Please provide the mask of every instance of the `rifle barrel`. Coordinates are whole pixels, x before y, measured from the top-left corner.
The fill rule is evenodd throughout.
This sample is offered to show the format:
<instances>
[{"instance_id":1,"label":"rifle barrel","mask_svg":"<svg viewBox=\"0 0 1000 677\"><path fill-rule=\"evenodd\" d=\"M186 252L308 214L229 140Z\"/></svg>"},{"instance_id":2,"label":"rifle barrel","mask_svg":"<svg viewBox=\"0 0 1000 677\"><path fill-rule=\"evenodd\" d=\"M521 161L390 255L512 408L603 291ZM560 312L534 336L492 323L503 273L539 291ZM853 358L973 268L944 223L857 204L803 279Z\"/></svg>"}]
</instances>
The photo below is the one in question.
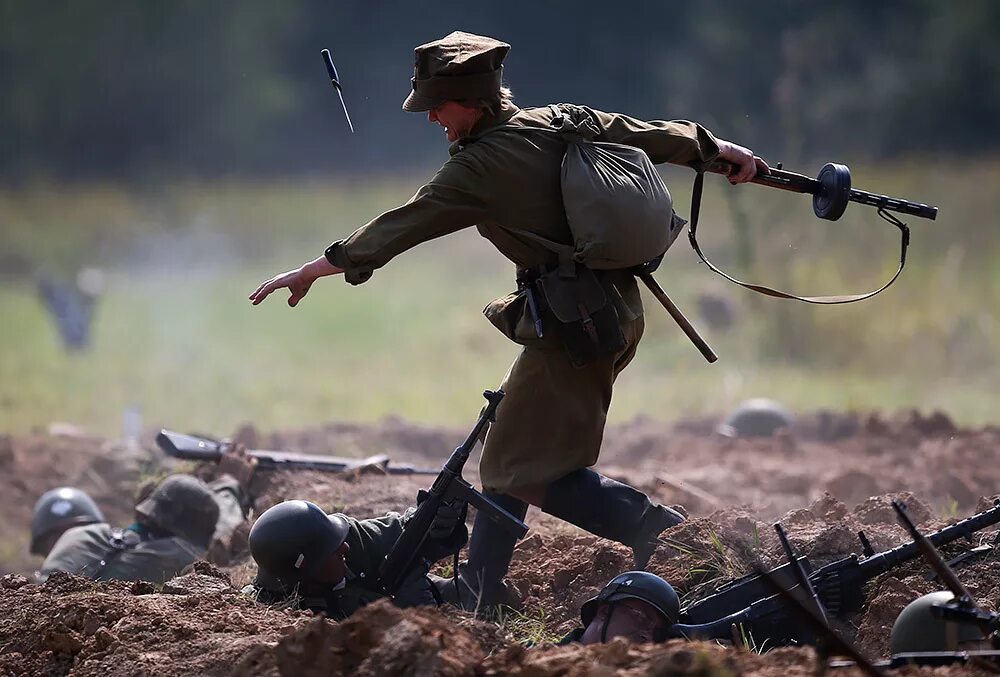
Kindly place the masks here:
<instances>
[{"instance_id":1,"label":"rifle barrel","mask_svg":"<svg viewBox=\"0 0 1000 677\"><path fill-rule=\"evenodd\" d=\"M933 206L856 189L851 189L849 196L849 201L874 207L911 215L935 221L939 209Z\"/></svg>"},{"instance_id":2,"label":"rifle barrel","mask_svg":"<svg viewBox=\"0 0 1000 677\"><path fill-rule=\"evenodd\" d=\"M925 536L933 545L940 546L970 535L987 527L1000 523L1000 499L992 508ZM866 578L871 578L905 561L916 558L920 555L919 545L914 540L892 549L864 559L860 562L859 567L864 573Z\"/></svg>"}]
</instances>

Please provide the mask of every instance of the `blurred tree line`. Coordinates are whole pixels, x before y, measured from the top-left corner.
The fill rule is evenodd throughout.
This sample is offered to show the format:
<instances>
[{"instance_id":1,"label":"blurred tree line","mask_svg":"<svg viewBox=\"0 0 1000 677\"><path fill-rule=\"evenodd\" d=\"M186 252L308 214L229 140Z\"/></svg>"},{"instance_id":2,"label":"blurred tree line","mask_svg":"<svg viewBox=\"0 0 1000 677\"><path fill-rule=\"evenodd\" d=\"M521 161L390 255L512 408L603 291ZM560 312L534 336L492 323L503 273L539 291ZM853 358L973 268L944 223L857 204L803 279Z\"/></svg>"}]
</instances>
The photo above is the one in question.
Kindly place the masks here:
<instances>
[{"instance_id":1,"label":"blurred tree line","mask_svg":"<svg viewBox=\"0 0 1000 677\"><path fill-rule=\"evenodd\" d=\"M847 160L912 155L968 155L996 151L1000 136L993 132L1000 110L1000 6L996 0L844 0L832 3L673 0L617 6L595 0L415 3L409 0L162 1L80 0L0 0L0 175L3 179L104 177L143 180L180 176L259 176L398 171L440 162L447 147L438 130L399 110L412 76L412 47L458 29L489 34L513 44L505 74L521 106L572 101L649 118L693 118L773 159L793 160L804 155ZM357 134L349 134L318 54L327 46L338 64Z\"/></svg>"}]
</instances>

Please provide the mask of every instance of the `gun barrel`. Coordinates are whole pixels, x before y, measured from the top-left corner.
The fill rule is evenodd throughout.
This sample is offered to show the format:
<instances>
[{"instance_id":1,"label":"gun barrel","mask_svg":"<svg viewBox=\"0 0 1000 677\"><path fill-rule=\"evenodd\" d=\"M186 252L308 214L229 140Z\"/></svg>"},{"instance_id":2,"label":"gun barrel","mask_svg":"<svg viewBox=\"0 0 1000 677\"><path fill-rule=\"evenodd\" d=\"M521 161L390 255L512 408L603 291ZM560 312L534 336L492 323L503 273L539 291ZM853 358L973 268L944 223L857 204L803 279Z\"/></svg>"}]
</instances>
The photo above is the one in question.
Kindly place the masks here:
<instances>
[{"instance_id":1,"label":"gun barrel","mask_svg":"<svg viewBox=\"0 0 1000 677\"><path fill-rule=\"evenodd\" d=\"M836 165L837 171L829 175L827 181L821 180L825 177L823 172L815 179L787 170L772 168L765 174L760 173L752 179L751 183L793 192L807 194L838 203L837 208L828 207L829 212L835 212L836 216L816 214L834 221L840 216L847 201L936 221L938 208L934 206L857 189L850 188L850 173L846 166ZM728 176L735 168L733 164L723 161L716 161L706 166L706 171ZM841 193L829 182L835 174L840 181L846 182L848 190Z\"/></svg>"},{"instance_id":2,"label":"gun barrel","mask_svg":"<svg viewBox=\"0 0 1000 677\"><path fill-rule=\"evenodd\" d=\"M977 514L925 536L935 547L947 544L993 525L1000 523L1000 501L997 501L993 508ZM918 543L911 541L863 560L858 564L862 574L866 579L871 578L906 561L919 557L921 553Z\"/></svg>"},{"instance_id":3,"label":"gun barrel","mask_svg":"<svg viewBox=\"0 0 1000 677\"><path fill-rule=\"evenodd\" d=\"M852 189L848 197L849 201L857 203L928 219L935 220L939 209L933 206L856 189Z\"/></svg>"}]
</instances>

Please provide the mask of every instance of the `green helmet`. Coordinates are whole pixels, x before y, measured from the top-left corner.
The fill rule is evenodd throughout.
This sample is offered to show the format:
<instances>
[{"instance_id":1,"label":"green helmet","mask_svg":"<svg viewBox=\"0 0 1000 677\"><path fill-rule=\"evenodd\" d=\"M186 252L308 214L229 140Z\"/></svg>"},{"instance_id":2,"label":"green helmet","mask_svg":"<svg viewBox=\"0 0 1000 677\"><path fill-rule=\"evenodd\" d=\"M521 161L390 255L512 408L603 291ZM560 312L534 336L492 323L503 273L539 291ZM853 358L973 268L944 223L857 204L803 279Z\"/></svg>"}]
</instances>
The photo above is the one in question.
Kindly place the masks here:
<instances>
[{"instance_id":1,"label":"green helmet","mask_svg":"<svg viewBox=\"0 0 1000 677\"><path fill-rule=\"evenodd\" d=\"M259 568L258 579L277 580L283 588L291 588L297 583L315 576L331 556L339 549L346 539L349 531L349 524L342 515L327 515L317 504L302 500L289 500L276 505L263 512L253 525L248 538L250 551Z\"/></svg>"},{"instance_id":2,"label":"green helmet","mask_svg":"<svg viewBox=\"0 0 1000 677\"><path fill-rule=\"evenodd\" d=\"M658 611L666 621L666 631L677 622L681 610L678 596L670 584L659 576L645 571L629 571L615 577L594 597L584 603L581 608L581 617L584 627L588 626L596 615L600 604L615 602L628 599L636 599L648 604ZM663 636L655 637L656 641L663 641L666 634L665 630Z\"/></svg>"},{"instance_id":3,"label":"green helmet","mask_svg":"<svg viewBox=\"0 0 1000 677\"><path fill-rule=\"evenodd\" d=\"M769 437L782 428L790 428L794 423L794 418L788 410L776 401L764 398L753 398L742 403L720 424L716 428L716 433L729 437Z\"/></svg>"},{"instance_id":4,"label":"green helmet","mask_svg":"<svg viewBox=\"0 0 1000 677\"><path fill-rule=\"evenodd\" d=\"M39 498L35 505L31 528L31 541L30 552L35 555L45 556L58 536L71 527L106 521L103 514L93 500L82 490L72 487L60 487L46 492Z\"/></svg>"},{"instance_id":5,"label":"green helmet","mask_svg":"<svg viewBox=\"0 0 1000 677\"><path fill-rule=\"evenodd\" d=\"M202 548L208 548L215 531L220 509L211 491L205 483L189 474L170 475L158 485L148 497L136 506L136 513L152 526L168 532Z\"/></svg>"},{"instance_id":6,"label":"green helmet","mask_svg":"<svg viewBox=\"0 0 1000 677\"><path fill-rule=\"evenodd\" d=\"M906 606L897 618L891 630L890 641L891 654L895 654L915 652L958 651L963 643L980 641L986 638L976 625L943 618L935 615L932 609L935 605L943 605L954 600L954 595L946 590L922 596Z\"/></svg>"}]
</instances>

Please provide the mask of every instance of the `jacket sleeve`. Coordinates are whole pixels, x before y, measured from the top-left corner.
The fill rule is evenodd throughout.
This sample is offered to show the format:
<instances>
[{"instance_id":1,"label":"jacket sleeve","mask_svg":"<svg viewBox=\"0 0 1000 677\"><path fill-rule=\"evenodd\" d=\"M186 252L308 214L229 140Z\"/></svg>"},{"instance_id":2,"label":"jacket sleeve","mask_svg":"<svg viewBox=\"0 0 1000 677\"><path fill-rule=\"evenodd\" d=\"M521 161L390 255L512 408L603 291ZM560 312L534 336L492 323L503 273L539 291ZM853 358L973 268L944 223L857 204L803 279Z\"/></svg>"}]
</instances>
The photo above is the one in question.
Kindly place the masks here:
<instances>
[{"instance_id":1,"label":"jacket sleeve","mask_svg":"<svg viewBox=\"0 0 1000 677\"><path fill-rule=\"evenodd\" d=\"M348 542L350 546L346 559L349 569L371 581L377 580L382 562L402 533L405 517L396 512L390 512L381 517L362 520L358 520L348 516L344 516L349 523Z\"/></svg>"},{"instance_id":2,"label":"jacket sleeve","mask_svg":"<svg viewBox=\"0 0 1000 677\"><path fill-rule=\"evenodd\" d=\"M345 279L352 284L359 284L368 280L376 269L381 267L397 255L419 244L477 224L486 214L486 202L482 195L483 185L481 173L466 157L454 156L444 165L430 182L420 188L406 204L383 213L345 239L334 242L325 252L326 258L334 265L345 270Z\"/></svg>"},{"instance_id":3,"label":"jacket sleeve","mask_svg":"<svg viewBox=\"0 0 1000 677\"><path fill-rule=\"evenodd\" d=\"M714 160L719 152L719 145L713 134L697 123L686 121L644 121L617 113L608 113L581 106L581 110L600 128L601 133L597 140L628 145L641 148L655 164L666 163L685 165L697 168Z\"/></svg>"}]
</instances>

